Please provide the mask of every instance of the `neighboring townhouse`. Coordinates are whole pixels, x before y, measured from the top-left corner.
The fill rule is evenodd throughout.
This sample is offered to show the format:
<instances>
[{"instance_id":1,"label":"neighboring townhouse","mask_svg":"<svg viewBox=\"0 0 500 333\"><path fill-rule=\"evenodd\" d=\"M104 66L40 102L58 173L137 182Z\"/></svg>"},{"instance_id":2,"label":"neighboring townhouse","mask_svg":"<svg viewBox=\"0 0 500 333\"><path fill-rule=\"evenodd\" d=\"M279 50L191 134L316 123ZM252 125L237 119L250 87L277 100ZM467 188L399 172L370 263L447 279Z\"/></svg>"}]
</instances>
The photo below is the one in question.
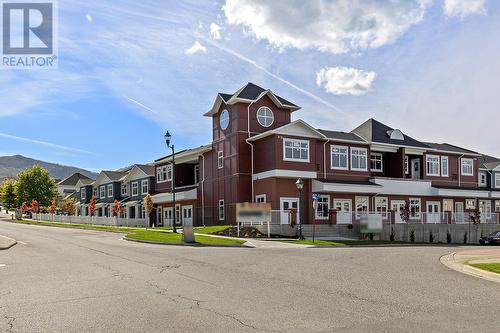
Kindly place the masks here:
<instances>
[{"instance_id":1,"label":"neighboring townhouse","mask_svg":"<svg viewBox=\"0 0 500 333\"><path fill-rule=\"evenodd\" d=\"M79 180L91 180L91 178L84 175L80 173L75 173L70 176L62 180L57 183L57 187L58 195L63 198L74 193L75 192L79 192L79 187L77 187L77 184Z\"/></svg>"},{"instance_id":2,"label":"neighboring townhouse","mask_svg":"<svg viewBox=\"0 0 500 333\"><path fill-rule=\"evenodd\" d=\"M479 171L478 172L478 181L479 187L491 192L491 196L494 200L491 204L491 210L489 206L484 207L484 211L490 211L492 210L496 213L500 213L500 159L486 155L483 155L478 158Z\"/></svg>"},{"instance_id":3,"label":"neighboring townhouse","mask_svg":"<svg viewBox=\"0 0 500 333\"><path fill-rule=\"evenodd\" d=\"M122 199L121 192L121 186L122 178L127 175L128 171L102 171L91 185L86 185L81 188L81 191L85 191L86 201L81 207L82 215L88 215L88 205L92 196L96 197L96 211L95 215L101 217L103 216L108 217L113 215L111 211L114 201L116 200L120 201ZM90 189L91 193L88 193Z\"/></svg>"},{"instance_id":4,"label":"neighboring townhouse","mask_svg":"<svg viewBox=\"0 0 500 333\"><path fill-rule=\"evenodd\" d=\"M153 194L155 187L155 167L152 165L148 165L136 164L129 170L125 176L120 179L120 200L123 210L122 217L132 219L141 219L146 218L146 214L144 202L144 197L148 194Z\"/></svg>"}]
</instances>

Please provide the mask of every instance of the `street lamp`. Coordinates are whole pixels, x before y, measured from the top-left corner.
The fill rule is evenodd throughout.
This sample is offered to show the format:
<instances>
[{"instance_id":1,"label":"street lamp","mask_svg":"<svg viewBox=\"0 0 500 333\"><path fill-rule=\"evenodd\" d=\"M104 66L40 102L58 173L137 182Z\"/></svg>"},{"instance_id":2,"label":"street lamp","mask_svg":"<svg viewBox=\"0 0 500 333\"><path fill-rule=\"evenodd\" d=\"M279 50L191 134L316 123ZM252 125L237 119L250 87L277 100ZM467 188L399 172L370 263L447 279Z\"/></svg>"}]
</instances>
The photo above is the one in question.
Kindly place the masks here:
<instances>
[{"instance_id":1,"label":"street lamp","mask_svg":"<svg viewBox=\"0 0 500 333\"><path fill-rule=\"evenodd\" d=\"M165 137L165 141L168 148L171 148L172 152L172 176L171 187L172 193L173 213L173 232L176 233L176 213L175 192L175 148L173 144L171 144L171 135L168 130L167 131L164 137Z\"/></svg>"},{"instance_id":2,"label":"street lamp","mask_svg":"<svg viewBox=\"0 0 500 333\"><path fill-rule=\"evenodd\" d=\"M296 187L298 191L299 196L298 209L298 214L297 214L299 225L299 238L300 240L304 239L303 235L302 234L302 225L300 215L301 197L301 193L304 186L304 183L302 179L300 177L295 183Z\"/></svg>"}]
</instances>

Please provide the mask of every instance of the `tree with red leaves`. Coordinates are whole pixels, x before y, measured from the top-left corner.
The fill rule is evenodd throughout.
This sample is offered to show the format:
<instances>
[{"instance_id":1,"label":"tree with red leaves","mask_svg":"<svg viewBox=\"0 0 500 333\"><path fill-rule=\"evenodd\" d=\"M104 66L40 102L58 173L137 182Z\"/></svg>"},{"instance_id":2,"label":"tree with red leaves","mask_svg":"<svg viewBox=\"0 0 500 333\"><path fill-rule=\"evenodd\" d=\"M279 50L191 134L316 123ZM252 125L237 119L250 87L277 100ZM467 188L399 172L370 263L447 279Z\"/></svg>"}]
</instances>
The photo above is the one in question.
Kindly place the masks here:
<instances>
[{"instance_id":1,"label":"tree with red leaves","mask_svg":"<svg viewBox=\"0 0 500 333\"><path fill-rule=\"evenodd\" d=\"M91 218L91 224L92 222L93 216L95 212L96 208L96 199L94 195L92 195L89 205L89 214Z\"/></svg>"},{"instance_id":2,"label":"tree with red leaves","mask_svg":"<svg viewBox=\"0 0 500 333\"><path fill-rule=\"evenodd\" d=\"M21 206L21 212L22 214L26 214L29 210L29 206L25 203L27 202L23 202Z\"/></svg>"},{"instance_id":3,"label":"tree with red leaves","mask_svg":"<svg viewBox=\"0 0 500 333\"><path fill-rule=\"evenodd\" d=\"M48 213L54 214L57 210L57 202L56 198L53 198L51 202L51 205L48 210L50 212Z\"/></svg>"},{"instance_id":4,"label":"tree with red leaves","mask_svg":"<svg viewBox=\"0 0 500 333\"><path fill-rule=\"evenodd\" d=\"M121 214L123 210L121 204L118 200L115 199L112 209L112 212L113 216L117 216Z\"/></svg>"},{"instance_id":5,"label":"tree with red leaves","mask_svg":"<svg viewBox=\"0 0 500 333\"><path fill-rule=\"evenodd\" d=\"M38 201L35 199L33 199L31 203L31 209L32 213L38 214L40 210L40 207Z\"/></svg>"}]
</instances>

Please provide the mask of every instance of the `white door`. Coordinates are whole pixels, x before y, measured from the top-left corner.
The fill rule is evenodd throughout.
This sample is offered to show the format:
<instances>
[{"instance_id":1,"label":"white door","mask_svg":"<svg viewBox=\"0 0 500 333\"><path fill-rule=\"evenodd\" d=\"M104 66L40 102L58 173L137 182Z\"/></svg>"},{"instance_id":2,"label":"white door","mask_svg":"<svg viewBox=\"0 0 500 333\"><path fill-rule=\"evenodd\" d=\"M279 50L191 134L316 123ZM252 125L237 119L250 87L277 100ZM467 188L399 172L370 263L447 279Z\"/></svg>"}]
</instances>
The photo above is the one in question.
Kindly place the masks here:
<instances>
[{"instance_id":1,"label":"white door","mask_svg":"<svg viewBox=\"0 0 500 333\"><path fill-rule=\"evenodd\" d=\"M185 226L193 226L193 206L191 205L187 206L182 206L182 225Z\"/></svg>"},{"instance_id":2,"label":"white door","mask_svg":"<svg viewBox=\"0 0 500 333\"><path fill-rule=\"evenodd\" d=\"M163 226L163 218L162 207L157 207L157 226Z\"/></svg>"},{"instance_id":3,"label":"white door","mask_svg":"<svg viewBox=\"0 0 500 333\"><path fill-rule=\"evenodd\" d=\"M464 209L464 203L462 202L456 202L455 205L455 211L454 213L455 223L463 223L465 222Z\"/></svg>"},{"instance_id":4,"label":"white door","mask_svg":"<svg viewBox=\"0 0 500 333\"><path fill-rule=\"evenodd\" d=\"M418 159L412 159L411 162L411 178L414 179L420 179L420 160Z\"/></svg>"},{"instance_id":5,"label":"white door","mask_svg":"<svg viewBox=\"0 0 500 333\"><path fill-rule=\"evenodd\" d=\"M334 199L334 208L336 209L337 213L337 223L340 224L351 224L352 222L352 200L346 199Z\"/></svg>"},{"instance_id":6,"label":"white door","mask_svg":"<svg viewBox=\"0 0 500 333\"><path fill-rule=\"evenodd\" d=\"M440 223L440 202L427 201L427 219L426 223Z\"/></svg>"},{"instance_id":7,"label":"white door","mask_svg":"<svg viewBox=\"0 0 500 333\"><path fill-rule=\"evenodd\" d=\"M294 208L297 212L296 223L299 223L298 219L299 211L298 213L299 205L298 198L280 198L281 215L280 220L281 224L290 224L290 210Z\"/></svg>"},{"instance_id":8,"label":"white door","mask_svg":"<svg viewBox=\"0 0 500 333\"><path fill-rule=\"evenodd\" d=\"M391 201L391 208L394 212L395 216L395 223L404 223L403 219L401 217L401 213L403 212L405 204L405 201L401 200L395 200Z\"/></svg>"},{"instance_id":9,"label":"white door","mask_svg":"<svg viewBox=\"0 0 500 333\"><path fill-rule=\"evenodd\" d=\"M172 226L172 208L164 208L163 211L164 215L164 219L163 220L164 226Z\"/></svg>"}]
</instances>

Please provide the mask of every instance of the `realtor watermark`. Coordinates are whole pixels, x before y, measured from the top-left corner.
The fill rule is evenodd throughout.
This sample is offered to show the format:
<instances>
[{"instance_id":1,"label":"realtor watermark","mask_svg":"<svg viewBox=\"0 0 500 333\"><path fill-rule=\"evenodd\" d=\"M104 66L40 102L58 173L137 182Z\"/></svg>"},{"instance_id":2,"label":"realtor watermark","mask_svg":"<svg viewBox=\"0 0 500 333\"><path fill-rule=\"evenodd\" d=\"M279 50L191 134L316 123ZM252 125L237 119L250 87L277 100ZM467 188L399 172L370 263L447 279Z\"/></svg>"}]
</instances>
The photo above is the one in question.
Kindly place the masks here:
<instances>
[{"instance_id":1,"label":"realtor watermark","mask_svg":"<svg viewBox=\"0 0 500 333\"><path fill-rule=\"evenodd\" d=\"M0 67L4 69L57 68L58 63L57 26L58 20L57 3L53 0L36 0L20 1L16 0L4 1L0 1L0 15L2 19L1 28L1 62Z\"/></svg>"}]
</instances>

